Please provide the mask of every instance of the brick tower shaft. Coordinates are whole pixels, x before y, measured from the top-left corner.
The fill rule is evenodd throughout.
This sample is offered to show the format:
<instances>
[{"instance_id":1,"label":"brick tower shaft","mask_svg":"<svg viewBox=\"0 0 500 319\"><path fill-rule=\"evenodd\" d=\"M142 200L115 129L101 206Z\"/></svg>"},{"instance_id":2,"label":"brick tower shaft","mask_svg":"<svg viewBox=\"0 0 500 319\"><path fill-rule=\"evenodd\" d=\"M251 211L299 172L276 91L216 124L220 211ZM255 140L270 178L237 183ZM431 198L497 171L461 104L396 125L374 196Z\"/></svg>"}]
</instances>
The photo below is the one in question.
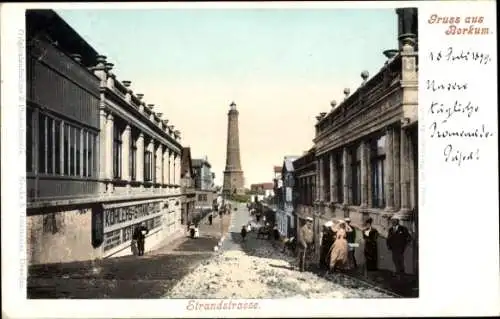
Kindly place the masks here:
<instances>
[{"instance_id":1,"label":"brick tower shaft","mask_svg":"<svg viewBox=\"0 0 500 319\"><path fill-rule=\"evenodd\" d=\"M224 172L223 193L227 195L234 194L244 194L244 182L243 171L241 167L239 139L238 117L239 113L234 102L229 106L231 107L228 113L227 147L226 154L226 166Z\"/></svg>"}]
</instances>

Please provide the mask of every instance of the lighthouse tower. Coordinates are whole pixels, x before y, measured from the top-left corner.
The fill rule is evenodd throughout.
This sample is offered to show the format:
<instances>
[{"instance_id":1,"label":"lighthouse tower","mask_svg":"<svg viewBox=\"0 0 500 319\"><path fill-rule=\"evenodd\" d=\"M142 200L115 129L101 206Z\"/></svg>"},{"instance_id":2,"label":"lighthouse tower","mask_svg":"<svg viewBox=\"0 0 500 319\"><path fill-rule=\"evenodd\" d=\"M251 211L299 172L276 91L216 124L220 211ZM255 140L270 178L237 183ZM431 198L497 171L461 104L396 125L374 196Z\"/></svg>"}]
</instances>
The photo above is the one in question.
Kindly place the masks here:
<instances>
[{"instance_id":1,"label":"lighthouse tower","mask_svg":"<svg viewBox=\"0 0 500 319\"><path fill-rule=\"evenodd\" d=\"M234 102L230 103L230 109L228 113L227 149L226 152L226 166L224 171L223 190L223 195L244 194L245 191L244 186L244 180L243 171L241 166L239 140L238 117L239 113Z\"/></svg>"}]
</instances>

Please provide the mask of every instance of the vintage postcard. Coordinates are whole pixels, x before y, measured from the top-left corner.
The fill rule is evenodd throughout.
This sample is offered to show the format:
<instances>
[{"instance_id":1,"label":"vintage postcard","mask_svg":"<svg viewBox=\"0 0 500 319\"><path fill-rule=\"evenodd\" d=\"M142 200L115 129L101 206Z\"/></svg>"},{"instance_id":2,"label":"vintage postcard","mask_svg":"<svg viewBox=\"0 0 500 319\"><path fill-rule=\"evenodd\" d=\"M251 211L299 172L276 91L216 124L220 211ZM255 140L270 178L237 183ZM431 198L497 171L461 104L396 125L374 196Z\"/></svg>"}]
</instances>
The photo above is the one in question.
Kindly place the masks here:
<instances>
[{"instance_id":1,"label":"vintage postcard","mask_svg":"<svg viewBox=\"0 0 500 319\"><path fill-rule=\"evenodd\" d=\"M75 3L1 4L2 127L2 264L4 317L9 318L178 317L278 317L500 315L498 197L496 2L492 1L374 2L327 2Z\"/></svg>"}]
</instances>

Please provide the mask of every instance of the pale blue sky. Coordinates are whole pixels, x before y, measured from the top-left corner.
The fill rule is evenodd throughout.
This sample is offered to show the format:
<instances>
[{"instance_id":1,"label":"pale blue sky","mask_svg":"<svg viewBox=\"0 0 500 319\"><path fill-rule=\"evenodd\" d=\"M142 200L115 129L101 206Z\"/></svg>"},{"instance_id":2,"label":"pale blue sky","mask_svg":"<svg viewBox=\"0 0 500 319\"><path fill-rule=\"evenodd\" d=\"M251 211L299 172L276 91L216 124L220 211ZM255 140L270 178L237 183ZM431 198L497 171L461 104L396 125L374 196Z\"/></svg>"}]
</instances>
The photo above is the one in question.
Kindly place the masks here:
<instances>
[{"instance_id":1,"label":"pale blue sky","mask_svg":"<svg viewBox=\"0 0 500 319\"><path fill-rule=\"evenodd\" d=\"M146 102L156 104L173 125L181 131L183 144L191 147L193 157L208 156L220 184L225 162L227 112L229 103L234 99L240 111L240 142L242 162L247 184L272 181L272 165L280 165L285 155L299 155L312 146L315 117L320 111L329 111L331 99L341 100L343 87L350 87L352 92L360 85L360 72L367 69L372 76L381 68L385 60L381 51L397 47L397 19L394 9L159 9L153 10L58 10L59 14L100 53L106 55L115 66L114 72L120 80L131 80L135 93L144 93Z\"/></svg>"}]
</instances>

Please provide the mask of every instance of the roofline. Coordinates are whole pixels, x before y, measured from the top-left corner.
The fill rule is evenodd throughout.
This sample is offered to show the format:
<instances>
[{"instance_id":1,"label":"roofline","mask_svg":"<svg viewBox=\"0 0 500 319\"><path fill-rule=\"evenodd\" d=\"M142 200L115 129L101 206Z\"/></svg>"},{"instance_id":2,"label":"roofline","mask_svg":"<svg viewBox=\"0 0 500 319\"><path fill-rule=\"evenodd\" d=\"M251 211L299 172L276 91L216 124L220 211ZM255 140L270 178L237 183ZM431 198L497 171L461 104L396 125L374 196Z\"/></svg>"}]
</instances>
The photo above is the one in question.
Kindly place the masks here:
<instances>
[{"instance_id":1,"label":"roofline","mask_svg":"<svg viewBox=\"0 0 500 319\"><path fill-rule=\"evenodd\" d=\"M70 54L77 53L82 55L82 62L91 66L96 65L96 58L99 54L91 45L60 16L53 10L49 9L30 9L25 11L27 39L30 36L35 36L39 32L45 32L54 40L59 42L64 41L55 35L56 30L60 33L69 33L73 39L72 43L78 47L80 52L66 52ZM44 29L39 29L42 25Z\"/></svg>"}]
</instances>

